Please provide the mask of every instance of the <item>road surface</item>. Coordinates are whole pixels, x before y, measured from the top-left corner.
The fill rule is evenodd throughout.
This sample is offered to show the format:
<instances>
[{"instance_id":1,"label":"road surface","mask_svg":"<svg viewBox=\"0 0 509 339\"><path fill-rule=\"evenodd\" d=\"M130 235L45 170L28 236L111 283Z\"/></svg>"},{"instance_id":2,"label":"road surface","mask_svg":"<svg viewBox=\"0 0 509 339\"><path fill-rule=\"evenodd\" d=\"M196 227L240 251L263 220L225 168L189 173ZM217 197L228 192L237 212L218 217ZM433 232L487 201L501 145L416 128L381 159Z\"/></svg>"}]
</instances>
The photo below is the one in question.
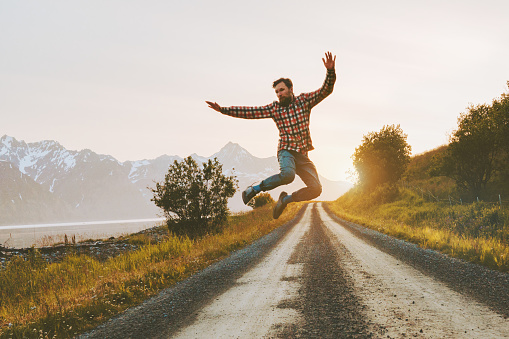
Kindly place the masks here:
<instances>
[{"instance_id":1,"label":"road surface","mask_svg":"<svg viewBox=\"0 0 509 339\"><path fill-rule=\"evenodd\" d=\"M479 266L454 259L343 221L328 213L320 203L308 204L295 219L246 248L217 263L138 306L133 308L86 334L81 338L402 338L407 337L430 338L509 338L509 275L489 270Z\"/></svg>"}]
</instances>

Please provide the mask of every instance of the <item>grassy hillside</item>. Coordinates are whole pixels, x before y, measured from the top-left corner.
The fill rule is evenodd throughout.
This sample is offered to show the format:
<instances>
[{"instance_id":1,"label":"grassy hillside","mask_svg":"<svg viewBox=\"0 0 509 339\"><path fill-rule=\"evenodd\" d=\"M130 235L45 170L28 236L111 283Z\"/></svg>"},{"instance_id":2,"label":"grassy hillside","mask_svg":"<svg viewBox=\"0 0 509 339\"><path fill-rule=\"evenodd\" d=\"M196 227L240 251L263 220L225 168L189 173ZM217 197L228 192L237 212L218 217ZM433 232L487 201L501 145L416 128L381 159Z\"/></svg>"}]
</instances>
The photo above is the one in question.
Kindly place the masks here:
<instances>
[{"instance_id":1,"label":"grassy hillside","mask_svg":"<svg viewBox=\"0 0 509 339\"><path fill-rule=\"evenodd\" d=\"M452 256L478 263L505 272L509 271L509 202L502 200L502 207L497 201L468 203L462 197L464 193L457 188L453 180L445 177L433 177L428 173L434 165L433 158L445 151L445 146L413 157L400 183L395 186L381 186L371 191L364 191L357 187L333 202L329 203L330 209L340 217L417 244L423 247L436 249ZM505 197L509 196L502 185L492 185L492 189L497 188Z\"/></svg>"},{"instance_id":2,"label":"grassy hillside","mask_svg":"<svg viewBox=\"0 0 509 339\"><path fill-rule=\"evenodd\" d=\"M453 179L443 176L433 176L433 170L437 165L438 160L443 156L448 146L444 145L430 151L412 157L403 176L401 181L408 186L412 186L418 192L420 188L425 192L431 193L440 199L447 200L449 196L456 201L473 202L473 200L470 193L457 187L456 183ZM484 202L488 202L495 203L499 202L499 196L509 204L509 179L508 174L502 171L496 171L487 186L484 195ZM501 158L500 163L504 162Z\"/></svg>"}]
</instances>

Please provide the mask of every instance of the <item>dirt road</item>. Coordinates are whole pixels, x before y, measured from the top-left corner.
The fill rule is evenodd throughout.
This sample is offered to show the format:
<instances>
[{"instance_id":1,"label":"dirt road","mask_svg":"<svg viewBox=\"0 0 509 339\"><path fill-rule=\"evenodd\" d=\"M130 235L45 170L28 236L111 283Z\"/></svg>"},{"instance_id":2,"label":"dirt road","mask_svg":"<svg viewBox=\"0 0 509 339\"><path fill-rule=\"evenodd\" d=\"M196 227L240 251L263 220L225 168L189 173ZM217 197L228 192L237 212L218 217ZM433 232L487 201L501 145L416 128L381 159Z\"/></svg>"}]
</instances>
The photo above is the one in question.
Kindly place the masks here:
<instances>
[{"instance_id":1,"label":"dirt road","mask_svg":"<svg viewBox=\"0 0 509 339\"><path fill-rule=\"evenodd\" d=\"M509 338L509 275L488 270L478 266L453 259L342 221L326 212L320 203L309 205L296 219L253 244L181 283L86 334L82 338L295 338L402 338L407 337L430 338Z\"/></svg>"}]
</instances>

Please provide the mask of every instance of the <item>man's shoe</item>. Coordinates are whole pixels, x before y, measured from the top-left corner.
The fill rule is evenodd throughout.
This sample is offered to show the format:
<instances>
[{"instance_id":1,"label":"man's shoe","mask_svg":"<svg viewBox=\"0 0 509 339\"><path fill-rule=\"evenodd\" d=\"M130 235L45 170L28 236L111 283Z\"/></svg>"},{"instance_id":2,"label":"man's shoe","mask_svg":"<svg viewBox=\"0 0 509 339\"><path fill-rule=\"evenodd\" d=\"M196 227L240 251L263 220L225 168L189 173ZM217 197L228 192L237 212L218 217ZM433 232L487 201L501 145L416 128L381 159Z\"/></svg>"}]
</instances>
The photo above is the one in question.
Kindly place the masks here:
<instances>
[{"instance_id":1,"label":"man's shoe","mask_svg":"<svg viewBox=\"0 0 509 339\"><path fill-rule=\"evenodd\" d=\"M244 203L245 204L247 205L250 200L255 196L257 195L257 193L251 185L242 192L242 199Z\"/></svg>"},{"instance_id":2,"label":"man's shoe","mask_svg":"<svg viewBox=\"0 0 509 339\"><path fill-rule=\"evenodd\" d=\"M285 191L281 192L279 198L273 211L273 218L277 220L284 210L287 204L283 203L283 199L288 195Z\"/></svg>"}]
</instances>

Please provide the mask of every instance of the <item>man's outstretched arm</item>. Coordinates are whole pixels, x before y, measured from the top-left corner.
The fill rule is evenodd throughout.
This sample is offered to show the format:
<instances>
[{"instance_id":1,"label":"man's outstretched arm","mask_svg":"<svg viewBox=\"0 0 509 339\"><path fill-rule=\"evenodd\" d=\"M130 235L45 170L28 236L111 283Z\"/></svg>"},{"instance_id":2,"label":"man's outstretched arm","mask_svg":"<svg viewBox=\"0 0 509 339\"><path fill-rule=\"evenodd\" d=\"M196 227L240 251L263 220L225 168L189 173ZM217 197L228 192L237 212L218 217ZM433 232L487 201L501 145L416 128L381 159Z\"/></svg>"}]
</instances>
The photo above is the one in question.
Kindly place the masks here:
<instances>
[{"instance_id":1,"label":"man's outstretched arm","mask_svg":"<svg viewBox=\"0 0 509 339\"><path fill-rule=\"evenodd\" d=\"M332 93L336 79L335 66L335 62L336 56L333 56L331 52L325 52L325 58L321 58L327 71L327 75L325 80L321 88L315 92L307 93L307 98L311 108L316 105L329 95Z\"/></svg>"},{"instance_id":2,"label":"man's outstretched arm","mask_svg":"<svg viewBox=\"0 0 509 339\"><path fill-rule=\"evenodd\" d=\"M273 103L265 106L247 107L240 106L222 107L215 102L205 101L209 107L220 113L234 117L248 119L255 119L270 118L272 115Z\"/></svg>"}]
</instances>

